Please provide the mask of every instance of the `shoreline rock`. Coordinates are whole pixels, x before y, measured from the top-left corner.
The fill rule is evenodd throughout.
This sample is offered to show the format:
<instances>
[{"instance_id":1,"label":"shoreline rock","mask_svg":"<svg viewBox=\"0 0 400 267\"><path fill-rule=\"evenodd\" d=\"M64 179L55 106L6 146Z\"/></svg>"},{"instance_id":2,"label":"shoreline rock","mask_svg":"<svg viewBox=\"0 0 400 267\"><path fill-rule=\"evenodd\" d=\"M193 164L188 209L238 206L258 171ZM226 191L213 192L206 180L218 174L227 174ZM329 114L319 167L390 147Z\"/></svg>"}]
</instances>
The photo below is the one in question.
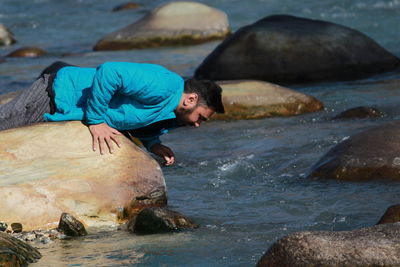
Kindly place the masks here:
<instances>
[{"instance_id":1,"label":"shoreline rock","mask_svg":"<svg viewBox=\"0 0 400 267\"><path fill-rule=\"evenodd\" d=\"M122 50L147 48L165 46L186 45L197 44L217 39L224 39L230 32L227 15L218 9L212 8L198 2L182 1L176 1L163 4L154 9L150 13L131 25L109 34L102 38L94 47L94 51L105 50Z\"/></svg>"},{"instance_id":2,"label":"shoreline rock","mask_svg":"<svg viewBox=\"0 0 400 267\"><path fill-rule=\"evenodd\" d=\"M9 46L17 42L13 35L11 31L4 26L4 25L0 23L0 46Z\"/></svg>"},{"instance_id":3,"label":"shoreline rock","mask_svg":"<svg viewBox=\"0 0 400 267\"><path fill-rule=\"evenodd\" d=\"M40 253L37 249L26 243L5 233L0 232L0 266L26 266L30 263L37 262L41 257Z\"/></svg>"}]
</instances>

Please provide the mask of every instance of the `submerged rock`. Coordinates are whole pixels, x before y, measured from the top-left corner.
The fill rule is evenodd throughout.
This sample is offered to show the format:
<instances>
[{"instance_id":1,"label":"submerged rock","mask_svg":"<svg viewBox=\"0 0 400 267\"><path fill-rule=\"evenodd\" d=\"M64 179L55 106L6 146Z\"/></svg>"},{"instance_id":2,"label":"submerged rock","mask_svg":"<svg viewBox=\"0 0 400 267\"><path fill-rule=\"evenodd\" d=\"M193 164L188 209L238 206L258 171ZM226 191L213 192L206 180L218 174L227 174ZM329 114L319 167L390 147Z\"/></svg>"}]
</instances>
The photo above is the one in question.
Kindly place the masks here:
<instances>
[{"instance_id":1,"label":"submerged rock","mask_svg":"<svg viewBox=\"0 0 400 267\"><path fill-rule=\"evenodd\" d=\"M333 120L342 119L361 118L377 118L385 116L382 112L375 108L371 107L366 107L360 106L362 107L357 107L346 110L337 115L332 118Z\"/></svg>"},{"instance_id":2,"label":"submerged rock","mask_svg":"<svg viewBox=\"0 0 400 267\"><path fill-rule=\"evenodd\" d=\"M400 266L400 244L398 241L400 237L400 223L386 224L349 231L340 231L336 232L328 231L308 231L295 233L287 236L279 240L273 244L260 260L256 266L260 267L264 266L273 267L328 266L396 266Z\"/></svg>"},{"instance_id":3,"label":"submerged rock","mask_svg":"<svg viewBox=\"0 0 400 267\"><path fill-rule=\"evenodd\" d=\"M62 213L59 223L58 228L58 230L60 230L68 236L83 236L87 235L87 232L84 226L81 222L71 215L67 213Z\"/></svg>"},{"instance_id":4,"label":"submerged rock","mask_svg":"<svg viewBox=\"0 0 400 267\"><path fill-rule=\"evenodd\" d=\"M35 262L42 257L38 250L28 244L17 239L7 234L0 232L0 266L9 267L19 267L26 266L30 263Z\"/></svg>"},{"instance_id":5,"label":"submerged rock","mask_svg":"<svg viewBox=\"0 0 400 267\"><path fill-rule=\"evenodd\" d=\"M128 224L128 230L135 233L140 234L153 234L158 233L175 231L185 229L193 229L199 226L188 218L175 211L169 210L165 208L152 207L150 208L146 208L139 212L137 216L131 219L131 220Z\"/></svg>"},{"instance_id":6,"label":"submerged rock","mask_svg":"<svg viewBox=\"0 0 400 267\"><path fill-rule=\"evenodd\" d=\"M103 38L95 45L94 50L119 50L143 48L155 47L173 45L184 45L200 43L215 39L219 39L223 38L230 33L227 16L224 12L197 2L183 1L162 4L138 21L122 29L107 35Z\"/></svg>"},{"instance_id":7,"label":"submerged rock","mask_svg":"<svg viewBox=\"0 0 400 267\"><path fill-rule=\"evenodd\" d=\"M8 54L7 57L37 57L42 56L47 54L48 53L44 50L40 48L36 47L22 47Z\"/></svg>"},{"instance_id":8,"label":"submerged rock","mask_svg":"<svg viewBox=\"0 0 400 267\"><path fill-rule=\"evenodd\" d=\"M132 2L130 2L128 3L122 4L115 7L114 7L112 11L115 12L121 11L124 10L135 9L141 6L140 5L140 4Z\"/></svg>"},{"instance_id":9,"label":"submerged rock","mask_svg":"<svg viewBox=\"0 0 400 267\"><path fill-rule=\"evenodd\" d=\"M221 43L203 62L196 70L195 77L216 80L250 79L263 80L282 84L333 80L348 80L361 78L374 74L394 70L400 66L400 60L367 36L355 30L333 23L284 15L277 15L264 18L251 25L243 27Z\"/></svg>"},{"instance_id":10,"label":"submerged rock","mask_svg":"<svg viewBox=\"0 0 400 267\"><path fill-rule=\"evenodd\" d=\"M385 213L381 218L377 224L381 224L390 223L400 222L400 205L392 205L387 209Z\"/></svg>"},{"instance_id":11,"label":"submerged rock","mask_svg":"<svg viewBox=\"0 0 400 267\"><path fill-rule=\"evenodd\" d=\"M0 24L0 46L8 46L15 43L16 41L11 31L10 31L2 24Z\"/></svg>"},{"instance_id":12,"label":"submerged rock","mask_svg":"<svg viewBox=\"0 0 400 267\"><path fill-rule=\"evenodd\" d=\"M3 200L0 212L0 218L6 222L19 222L23 224L25 230L48 229L56 227L61 213L66 212L81 219L86 226L108 226L123 222L144 207L157 205L161 206L166 204L166 188L164 178L158 163L150 156L124 137L120 137L123 146L112 154L101 155L97 152L93 152L91 148L92 139L87 127L80 122L41 123L25 127L0 131L0 194Z\"/></svg>"},{"instance_id":13,"label":"submerged rock","mask_svg":"<svg viewBox=\"0 0 400 267\"><path fill-rule=\"evenodd\" d=\"M313 178L335 179L349 181L361 181L377 179L400 180L400 122L396 121L390 123L378 126L355 135L336 145L325 154L312 168L308 177Z\"/></svg>"},{"instance_id":14,"label":"submerged rock","mask_svg":"<svg viewBox=\"0 0 400 267\"><path fill-rule=\"evenodd\" d=\"M323 104L315 98L278 85L256 80L239 80L235 81L221 81L217 82L223 90L223 101L225 109L225 114L216 114L212 119L252 119L276 116L286 116L297 115L309 112L314 112L323 108Z\"/></svg>"}]
</instances>

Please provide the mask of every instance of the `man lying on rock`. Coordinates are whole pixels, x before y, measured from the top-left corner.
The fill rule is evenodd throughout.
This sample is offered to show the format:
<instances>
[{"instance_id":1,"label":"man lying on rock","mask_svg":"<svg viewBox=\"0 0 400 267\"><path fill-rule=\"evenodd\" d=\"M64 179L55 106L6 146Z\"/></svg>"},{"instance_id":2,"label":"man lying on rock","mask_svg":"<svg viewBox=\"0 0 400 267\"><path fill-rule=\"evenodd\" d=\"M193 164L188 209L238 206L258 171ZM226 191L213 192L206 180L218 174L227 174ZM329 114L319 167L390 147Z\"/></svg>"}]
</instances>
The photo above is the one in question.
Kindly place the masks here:
<instances>
[{"instance_id":1,"label":"man lying on rock","mask_svg":"<svg viewBox=\"0 0 400 267\"><path fill-rule=\"evenodd\" d=\"M86 68L71 66L62 62L56 62L44 70L32 86L10 102L0 106L0 130L17 127L43 121L60 121L79 120L87 124L93 140L92 147L95 152L99 148L101 154L105 153L108 147L110 153L114 153L114 143L120 147L120 142L118 138L121 134L138 137L147 149L165 160L165 165L172 165L175 161L174 153L169 147L162 145L159 136L174 128L185 125L199 127L202 122L210 118L215 112L223 114L224 110L221 98L222 89L213 81L189 79L185 81L178 75L159 65L142 63L114 62L107 62L96 68Z\"/></svg>"}]
</instances>

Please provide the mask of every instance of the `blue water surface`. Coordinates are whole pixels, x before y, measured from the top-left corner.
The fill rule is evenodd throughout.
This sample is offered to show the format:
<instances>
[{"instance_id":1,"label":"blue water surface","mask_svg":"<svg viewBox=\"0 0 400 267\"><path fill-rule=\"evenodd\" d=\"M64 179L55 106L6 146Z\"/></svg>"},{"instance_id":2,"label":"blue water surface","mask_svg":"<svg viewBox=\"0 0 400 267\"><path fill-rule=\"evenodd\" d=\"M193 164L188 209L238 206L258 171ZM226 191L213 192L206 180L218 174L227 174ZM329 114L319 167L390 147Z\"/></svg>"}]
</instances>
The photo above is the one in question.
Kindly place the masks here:
<instances>
[{"instance_id":1,"label":"blue water surface","mask_svg":"<svg viewBox=\"0 0 400 267\"><path fill-rule=\"evenodd\" d=\"M312 165L335 144L364 129L399 118L400 75L390 73L359 81L298 85L292 87L317 98L326 104L323 111L294 117L239 121L208 122L198 129L190 128L179 129L163 137L163 142L176 152L177 165L163 169L167 185L170 207L194 219L202 227L192 231L146 236L138 236L122 231L103 229L89 229L90 236L78 239L58 241L39 248L44 257L33 266L253 266L273 242L289 233L305 230L350 230L375 224L388 206L399 203L399 185L392 182L371 182L357 183L308 180L306 175ZM0 0L0 21L14 33L18 43L12 46L0 48L0 55L4 55L22 46L39 46L50 53L42 58L14 58L0 64L0 94L22 89L29 85L42 69L58 59L81 66L95 66L105 61L132 61L162 64L186 77L192 75L195 69L220 41L193 46L121 51L93 52L92 47L103 36L135 21L164 1L136 1L142 5L139 9L111 13L112 8L126 2L121 0L30 0ZM400 56L400 0L327 0L323 1L313 0L252 0L248 1L230 0L198 1L223 10L228 14L233 31L268 15L287 14L330 21L348 26L367 34L395 55ZM333 122L330 118L343 110L361 105L376 107L386 114L385 118Z\"/></svg>"}]
</instances>

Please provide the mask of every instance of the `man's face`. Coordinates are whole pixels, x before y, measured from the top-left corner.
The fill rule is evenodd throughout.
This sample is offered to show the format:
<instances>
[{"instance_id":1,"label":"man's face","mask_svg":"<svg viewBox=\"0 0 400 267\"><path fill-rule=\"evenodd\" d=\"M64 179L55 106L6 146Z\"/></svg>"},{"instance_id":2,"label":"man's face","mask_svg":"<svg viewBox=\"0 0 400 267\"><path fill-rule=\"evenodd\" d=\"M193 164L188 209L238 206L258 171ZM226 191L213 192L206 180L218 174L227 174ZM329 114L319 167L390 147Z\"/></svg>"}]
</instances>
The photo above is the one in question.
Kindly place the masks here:
<instances>
[{"instance_id":1,"label":"man's face","mask_svg":"<svg viewBox=\"0 0 400 267\"><path fill-rule=\"evenodd\" d=\"M207 120L215 113L214 110L206 106L202 105L198 105L193 108L188 110L182 108L175 111L178 122L185 125L189 125L191 126L198 127L200 126L202 122Z\"/></svg>"}]
</instances>

